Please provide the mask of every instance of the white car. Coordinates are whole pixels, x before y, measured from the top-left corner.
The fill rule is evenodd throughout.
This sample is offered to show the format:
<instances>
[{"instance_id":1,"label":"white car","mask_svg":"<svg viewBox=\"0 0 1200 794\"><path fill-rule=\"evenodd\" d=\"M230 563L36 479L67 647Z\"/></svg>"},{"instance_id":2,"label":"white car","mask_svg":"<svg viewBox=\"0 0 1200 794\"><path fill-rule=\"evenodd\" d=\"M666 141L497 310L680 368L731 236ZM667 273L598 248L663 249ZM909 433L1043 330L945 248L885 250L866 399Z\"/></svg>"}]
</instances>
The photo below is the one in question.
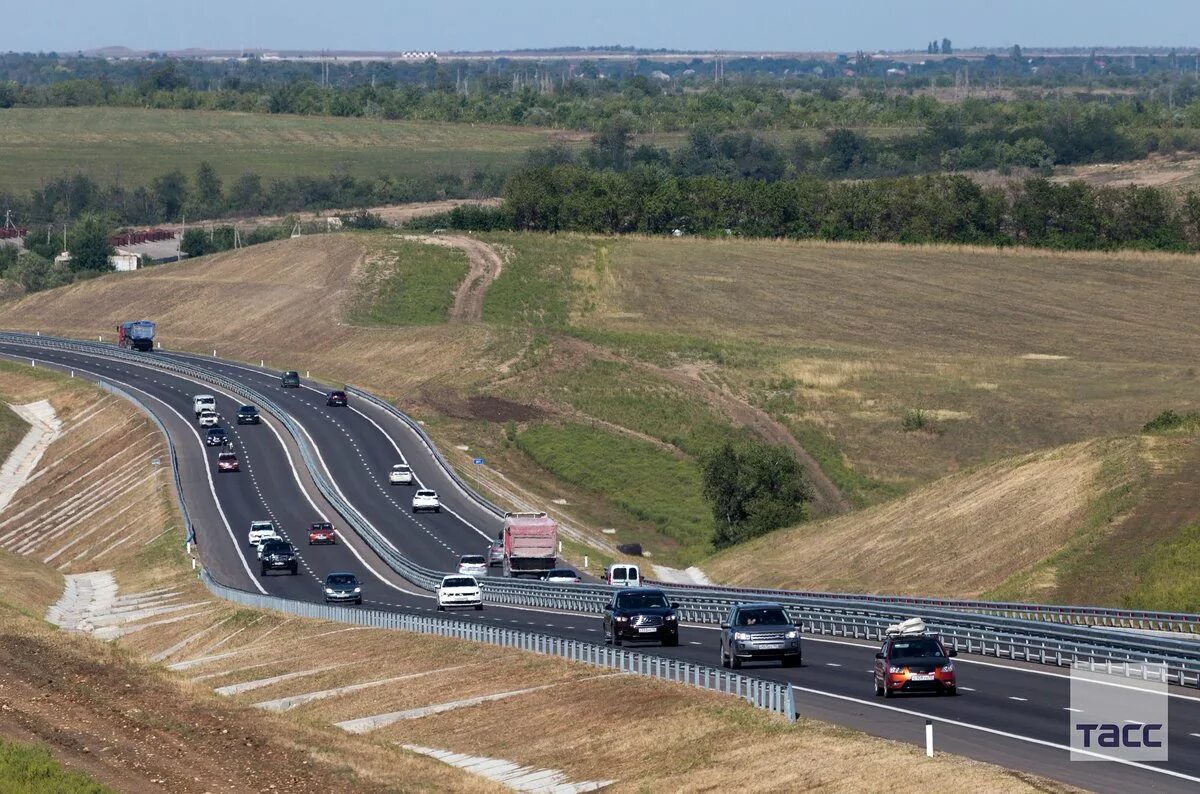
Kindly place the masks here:
<instances>
[{"instance_id":1,"label":"white car","mask_svg":"<svg viewBox=\"0 0 1200 794\"><path fill-rule=\"evenodd\" d=\"M412 506L413 514L425 510L431 510L434 512L440 512L440 501L435 491L427 489L419 489L414 495L412 502Z\"/></svg>"},{"instance_id":2,"label":"white car","mask_svg":"<svg viewBox=\"0 0 1200 794\"><path fill-rule=\"evenodd\" d=\"M403 484L404 485L411 485L414 481L413 473L410 467L406 464L395 464L391 469L389 473L389 483L393 485Z\"/></svg>"},{"instance_id":3,"label":"white car","mask_svg":"<svg viewBox=\"0 0 1200 794\"><path fill-rule=\"evenodd\" d=\"M555 568L546 572L541 580L550 583L558 583L556 584L568 583L577 584L582 582L581 578L575 570L568 568Z\"/></svg>"},{"instance_id":4,"label":"white car","mask_svg":"<svg viewBox=\"0 0 1200 794\"><path fill-rule=\"evenodd\" d=\"M248 545L253 546L259 546L265 539L272 538L279 538L281 539L272 521L252 521L248 535Z\"/></svg>"},{"instance_id":5,"label":"white car","mask_svg":"<svg viewBox=\"0 0 1200 794\"><path fill-rule=\"evenodd\" d=\"M219 423L219 415L214 411L205 409L199 415L198 420L200 427L216 427Z\"/></svg>"},{"instance_id":6,"label":"white car","mask_svg":"<svg viewBox=\"0 0 1200 794\"><path fill-rule=\"evenodd\" d=\"M216 407L215 396L208 394L198 394L193 397L193 410L195 415L198 416L206 410L215 411Z\"/></svg>"},{"instance_id":7,"label":"white car","mask_svg":"<svg viewBox=\"0 0 1200 794\"><path fill-rule=\"evenodd\" d=\"M474 577L462 574L445 576L437 590L438 611L443 611L448 608L461 607L473 607L477 610L482 610L483 606L481 590L478 582Z\"/></svg>"},{"instance_id":8,"label":"white car","mask_svg":"<svg viewBox=\"0 0 1200 794\"><path fill-rule=\"evenodd\" d=\"M488 566L486 558L482 555L462 555L457 567L458 573L467 575L480 576L486 576L488 573Z\"/></svg>"}]
</instances>

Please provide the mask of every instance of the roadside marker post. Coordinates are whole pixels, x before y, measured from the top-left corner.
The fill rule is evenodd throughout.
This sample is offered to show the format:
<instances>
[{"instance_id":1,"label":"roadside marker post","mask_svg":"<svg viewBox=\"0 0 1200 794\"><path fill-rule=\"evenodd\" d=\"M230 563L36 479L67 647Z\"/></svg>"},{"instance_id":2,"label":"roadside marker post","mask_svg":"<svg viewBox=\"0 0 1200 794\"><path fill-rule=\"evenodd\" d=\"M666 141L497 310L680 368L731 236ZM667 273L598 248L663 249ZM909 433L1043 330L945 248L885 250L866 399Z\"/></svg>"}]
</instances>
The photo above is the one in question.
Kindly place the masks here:
<instances>
[{"instance_id":1,"label":"roadside marker post","mask_svg":"<svg viewBox=\"0 0 1200 794\"><path fill-rule=\"evenodd\" d=\"M934 757L933 740L933 725L932 720L927 719L925 723L926 751L926 756L930 758Z\"/></svg>"}]
</instances>

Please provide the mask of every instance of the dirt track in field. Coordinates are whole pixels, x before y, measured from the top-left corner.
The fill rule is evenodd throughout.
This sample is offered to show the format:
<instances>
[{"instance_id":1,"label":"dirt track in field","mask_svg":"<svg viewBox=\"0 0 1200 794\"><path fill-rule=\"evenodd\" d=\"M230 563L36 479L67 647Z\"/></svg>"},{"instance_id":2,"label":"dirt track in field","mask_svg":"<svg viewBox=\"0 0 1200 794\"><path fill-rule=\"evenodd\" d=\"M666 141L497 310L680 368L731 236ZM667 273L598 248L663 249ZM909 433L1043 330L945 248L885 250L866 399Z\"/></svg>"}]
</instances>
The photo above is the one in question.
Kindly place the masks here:
<instances>
[{"instance_id":1,"label":"dirt track in field","mask_svg":"<svg viewBox=\"0 0 1200 794\"><path fill-rule=\"evenodd\" d=\"M418 235L404 238L422 243L457 248L467 255L470 266L469 273L457 289L449 317L450 323L471 324L481 322L483 304L488 288L502 273L504 262L504 256L490 245L466 235Z\"/></svg>"}]
</instances>

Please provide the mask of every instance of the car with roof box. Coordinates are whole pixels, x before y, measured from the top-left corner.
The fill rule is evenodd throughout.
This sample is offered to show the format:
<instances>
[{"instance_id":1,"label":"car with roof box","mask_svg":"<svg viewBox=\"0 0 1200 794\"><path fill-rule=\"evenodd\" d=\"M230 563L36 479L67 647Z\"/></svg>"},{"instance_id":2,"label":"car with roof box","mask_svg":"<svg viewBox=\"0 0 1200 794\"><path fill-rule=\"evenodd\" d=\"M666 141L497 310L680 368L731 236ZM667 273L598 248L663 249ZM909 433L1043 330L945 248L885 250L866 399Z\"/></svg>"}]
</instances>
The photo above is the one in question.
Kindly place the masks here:
<instances>
[{"instance_id":1,"label":"car with roof box","mask_svg":"<svg viewBox=\"0 0 1200 794\"><path fill-rule=\"evenodd\" d=\"M887 628L881 648L875 655L873 677L876 695L888 698L898 693L930 692L942 695L956 695L958 691L955 665L951 658L958 656L955 649L946 647L939 635L930 631L920 618L913 618Z\"/></svg>"}]
</instances>

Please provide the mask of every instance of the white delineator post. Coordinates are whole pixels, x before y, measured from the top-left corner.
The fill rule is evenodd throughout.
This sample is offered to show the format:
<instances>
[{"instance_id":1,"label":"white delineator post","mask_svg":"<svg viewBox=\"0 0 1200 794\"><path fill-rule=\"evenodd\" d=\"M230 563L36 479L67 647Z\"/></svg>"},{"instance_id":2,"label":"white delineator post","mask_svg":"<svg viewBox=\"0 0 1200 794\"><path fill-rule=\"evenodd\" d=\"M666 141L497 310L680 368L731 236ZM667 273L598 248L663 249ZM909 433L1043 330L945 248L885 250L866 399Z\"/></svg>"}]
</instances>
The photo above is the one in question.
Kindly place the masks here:
<instances>
[{"instance_id":1,"label":"white delineator post","mask_svg":"<svg viewBox=\"0 0 1200 794\"><path fill-rule=\"evenodd\" d=\"M932 758L934 754L933 743L933 725L932 720L927 719L925 725L926 751L926 756Z\"/></svg>"}]
</instances>

